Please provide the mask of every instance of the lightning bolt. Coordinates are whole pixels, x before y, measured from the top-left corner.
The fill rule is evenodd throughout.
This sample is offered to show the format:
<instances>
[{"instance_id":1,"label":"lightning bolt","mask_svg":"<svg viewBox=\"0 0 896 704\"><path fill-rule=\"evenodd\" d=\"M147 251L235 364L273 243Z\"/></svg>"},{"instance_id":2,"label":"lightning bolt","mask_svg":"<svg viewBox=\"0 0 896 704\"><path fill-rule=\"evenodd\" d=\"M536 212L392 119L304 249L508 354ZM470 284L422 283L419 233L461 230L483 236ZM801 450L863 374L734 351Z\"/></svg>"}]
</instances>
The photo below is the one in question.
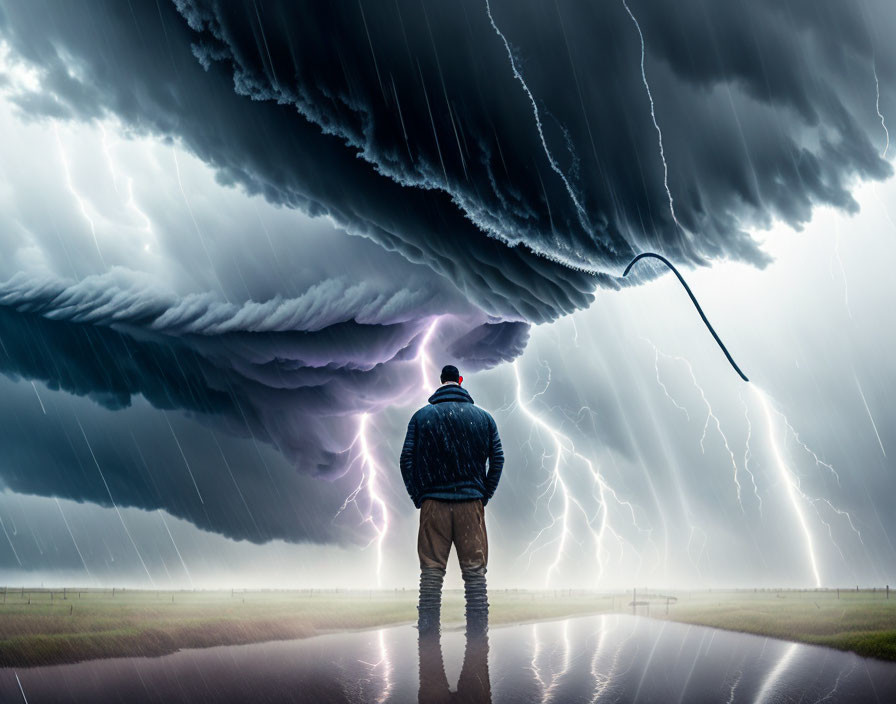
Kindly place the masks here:
<instances>
[{"instance_id":1,"label":"lightning bolt","mask_svg":"<svg viewBox=\"0 0 896 704\"><path fill-rule=\"evenodd\" d=\"M504 44L514 76L521 85L528 98L531 105L538 134L545 154L552 170L560 177L564 184L567 192L576 209L580 223L585 230L590 232L591 228L587 221L587 215L568 179L553 156L547 144L543 129L540 113L534 96L517 66L510 44L494 20L491 9L489 0L485 0L486 9L491 25Z\"/></svg>"},{"instance_id":2,"label":"lightning bolt","mask_svg":"<svg viewBox=\"0 0 896 704\"><path fill-rule=\"evenodd\" d=\"M656 381L663 391L666 397L670 400L673 405L684 413L687 420L690 421L690 416L686 408L677 402L675 398L669 393L668 389L661 379L659 367L659 350L654 344L653 347L655 354L655 369Z\"/></svg>"},{"instance_id":3,"label":"lightning bolt","mask_svg":"<svg viewBox=\"0 0 896 704\"><path fill-rule=\"evenodd\" d=\"M382 579L383 545L389 526L389 513L386 503L379 493L377 482L379 472L378 465L370 449L367 437L367 430L369 414L363 413L360 418L357 440L359 444L363 470L362 484L366 490L371 502L371 512L365 517L364 522L369 524L373 527L375 535L372 541L376 546L376 573L377 587L381 587ZM373 506L379 514L378 521L374 513Z\"/></svg>"},{"instance_id":4,"label":"lightning bolt","mask_svg":"<svg viewBox=\"0 0 896 704\"><path fill-rule=\"evenodd\" d=\"M376 568L377 586L381 586L381 579L383 560L383 546L389 530L389 513L387 505L378 488L379 465L370 447L367 431L369 420L369 413L363 413L358 416L358 432L348 451L358 447L358 453L349 465L347 471L360 461L361 467L361 478L354 490L348 495L334 516L334 520L352 504L362 514L362 524L367 523L373 527L374 534L368 546L376 544L377 564ZM428 346L441 318L440 316L433 319L423 335L415 361L419 365L420 377L420 389L427 393L432 387L429 376L430 361ZM366 492L370 509L366 511L361 508L358 502L359 494Z\"/></svg>"},{"instance_id":5,"label":"lightning bolt","mask_svg":"<svg viewBox=\"0 0 896 704\"><path fill-rule=\"evenodd\" d=\"M67 188L72 196L75 200L82 216L89 226L94 242L97 251L104 269L106 266L97 237L95 224L88 211L88 205L86 200L77 190L72 179L68 157L59 134L58 124L54 121L52 124L62 166Z\"/></svg>"},{"instance_id":6,"label":"lightning bolt","mask_svg":"<svg viewBox=\"0 0 896 704\"><path fill-rule=\"evenodd\" d=\"M124 204L142 223L141 229L148 235L153 235L152 221L146 213L140 207L135 198L133 190L133 180L132 176L127 176L126 184L127 196ZM102 137L102 148L115 192L121 194L118 187L119 169L113 153L113 147L110 145L105 125L100 125ZM149 251L150 245L147 241L144 245L144 251Z\"/></svg>"},{"instance_id":7,"label":"lightning bolt","mask_svg":"<svg viewBox=\"0 0 896 704\"><path fill-rule=\"evenodd\" d=\"M762 501L761 497L756 489L755 479L752 471L750 468L750 460L752 456L751 446L752 430L752 422L749 413L749 409L742 396L739 396L744 408L745 421L747 430L743 463L744 468L753 479L754 489L754 493L759 501L758 508L761 517L762 514Z\"/></svg>"},{"instance_id":8,"label":"lightning bolt","mask_svg":"<svg viewBox=\"0 0 896 704\"><path fill-rule=\"evenodd\" d=\"M876 95L876 111L881 123L886 139L885 147L880 157L885 159L888 152L890 141L889 131L886 125L885 118L880 109L880 85L876 68L876 59L872 64L873 73L875 81Z\"/></svg>"},{"instance_id":9,"label":"lightning bolt","mask_svg":"<svg viewBox=\"0 0 896 704\"><path fill-rule=\"evenodd\" d=\"M758 401L766 421L768 445L793 513L803 535L807 560L817 587L822 585L814 541L804 509L804 505L810 505L827 529L831 541L845 561L845 555L835 539L832 526L825 518L820 509L825 507L846 522L864 546L861 534L848 512L837 507L829 499L811 497L802 489L798 475L789 466L777 438L775 419L780 419L782 431L785 439L790 435L803 450L813 458L817 467L826 469L840 482L839 475L831 464L823 461L801 438L786 416L773 405L768 396L761 388L753 384L751 388ZM686 359L659 352L664 357L677 360L685 364L694 385L700 393L707 410L707 417L700 442L702 450L709 422L713 420L729 454L734 470L734 478L740 503L740 487L737 477L737 465L729 444L713 411L707 396L697 380L691 365ZM750 469L752 426L747 406L742 397L747 428L746 450L744 456L744 468L749 474L761 513L762 505L754 475ZM679 406L662 383L658 374L658 380L665 393L675 405ZM651 343L655 351L655 366L658 349Z\"/></svg>"},{"instance_id":10,"label":"lightning bolt","mask_svg":"<svg viewBox=\"0 0 896 704\"><path fill-rule=\"evenodd\" d=\"M829 471L837 481L838 486L840 486L840 478L838 473L832 465L820 459L816 453L803 441L798 433L783 413L773 407L773 409L777 414L793 438L802 449L813 458L817 467L823 467Z\"/></svg>"},{"instance_id":11,"label":"lightning bolt","mask_svg":"<svg viewBox=\"0 0 896 704\"><path fill-rule=\"evenodd\" d=\"M430 365L430 360L428 354L428 348L429 342L441 318L437 317L431 323L422 339L417 358L420 368L421 389L427 394L433 388L433 384L429 380L428 366Z\"/></svg>"},{"instance_id":12,"label":"lightning bolt","mask_svg":"<svg viewBox=\"0 0 896 704\"><path fill-rule=\"evenodd\" d=\"M795 516L803 534L809 563L815 582L816 587L821 587L821 580L815 550L813 538L800 502L798 498L808 499L799 486L799 481L787 465L777 441L771 406L765 394L757 386L753 385L752 390L762 408L767 426L768 441L770 446L775 464L785 488ZM767 688L764 684L763 691ZM759 702L761 697L756 697Z\"/></svg>"},{"instance_id":13,"label":"lightning bolt","mask_svg":"<svg viewBox=\"0 0 896 704\"><path fill-rule=\"evenodd\" d=\"M663 164L664 174L664 186L667 194L671 215L676 225L684 232L684 228L678 220L674 207L674 200L669 186L668 173L668 166L665 155L662 131L656 117L654 101L646 74L645 61L646 49L644 37L639 23L626 1L622 0L622 4L635 25L640 39L641 51L640 66L642 81L649 99L651 116L653 124L657 133L659 152Z\"/></svg>"},{"instance_id":14,"label":"lightning bolt","mask_svg":"<svg viewBox=\"0 0 896 704\"><path fill-rule=\"evenodd\" d=\"M612 500L629 514L632 523L638 530L642 530L636 520L634 507L631 503L620 498L616 491L610 486L591 460L577 451L571 438L557 429L545 419L532 410L528 402L524 400L518 362L514 360L512 367L516 384L516 405L534 427L550 436L554 449L554 459L543 493L536 498L536 506L542 498L548 497L545 503L550 516L550 523L539 531L523 552L529 554L529 564L535 551L545 548L554 543L558 543L556 554L545 575L545 586L549 585L552 574L557 570L562 559L570 536L570 514L573 507L581 513L586 528L594 541L599 580L603 575L606 556L610 553L605 546L607 536L614 537L622 550L624 541L610 523L608 502ZM586 467L597 490L598 510L595 516L591 516L581 503L570 492L564 472L564 458L567 454L580 462ZM559 524L559 535L534 549L544 535ZM552 501L559 493L562 503L562 512L558 517L551 508ZM548 455L544 454L542 458L543 467ZM593 526L598 521L598 528Z\"/></svg>"},{"instance_id":15,"label":"lightning bolt","mask_svg":"<svg viewBox=\"0 0 896 704\"><path fill-rule=\"evenodd\" d=\"M698 382L692 366L688 360L680 356L670 355L660 351L654 343L644 338L653 348L655 353L655 366L657 370L657 379L666 394L676 407L683 409L668 392L665 386L660 380L658 365L659 355L663 358L680 362L685 365L692 383L700 395L707 412L701 437L699 442L702 454L705 454L705 441L710 422L712 422L722 440L729 457L732 467L737 500L743 513L744 509L742 498L742 487L738 477L739 471L735 457L726 435L722 429L720 421L714 412L711 404L702 386ZM745 468L751 479L754 494L758 501L761 510L761 498L758 493L758 489L754 476L750 470Z\"/></svg>"}]
</instances>

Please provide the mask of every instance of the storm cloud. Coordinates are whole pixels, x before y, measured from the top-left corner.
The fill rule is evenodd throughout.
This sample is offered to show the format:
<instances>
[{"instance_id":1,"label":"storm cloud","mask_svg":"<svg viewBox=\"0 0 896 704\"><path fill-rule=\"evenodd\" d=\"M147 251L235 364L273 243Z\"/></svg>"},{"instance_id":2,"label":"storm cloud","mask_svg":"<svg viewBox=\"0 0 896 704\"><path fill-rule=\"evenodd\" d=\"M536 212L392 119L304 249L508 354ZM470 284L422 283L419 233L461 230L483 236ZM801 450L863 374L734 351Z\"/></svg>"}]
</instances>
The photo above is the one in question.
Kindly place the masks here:
<instances>
[{"instance_id":1,"label":"storm cloud","mask_svg":"<svg viewBox=\"0 0 896 704\"><path fill-rule=\"evenodd\" d=\"M253 265L251 258L273 241L262 229L194 216L160 222L159 266L139 265L120 237L82 239L71 247L84 262L60 261L72 225L20 217L8 230L10 258L0 289L0 371L94 401L106 410L129 408L140 395L157 409L182 411L220 432L272 445L302 473L337 478L352 465L358 415L381 410L418 392L421 345L431 331L429 357L481 370L514 359L525 349L530 327L590 306L598 288L619 289L621 268L635 254L648 248L688 266L732 258L763 267L770 259L750 233L779 219L799 228L820 204L854 211L853 183L890 176L882 114L896 108L893 96L877 89L896 80L896 49L873 32L876 25L896 20L892 4L801 0L722 3L606 2L310 3L110 0L103 2L5 2L0 10L0 34L14 60L36 72L37 82L6 92L24 122L49 124L117 123L127 138L160 140L196 157L213 171L218 184L330 224L273 235L280 255ZM181 510L174 512L230 535L325 539L325 532L253 531ZM175 506L174 491L148 500L136 491L129 503L148 508ZM53 483L16 475L19 490L48 494ZM177 161L165 178L186 195ZM60 487L59 493L79 499L89 495ZM647 266L636 282L657 274Z\"/></svg>"}]
</instances>

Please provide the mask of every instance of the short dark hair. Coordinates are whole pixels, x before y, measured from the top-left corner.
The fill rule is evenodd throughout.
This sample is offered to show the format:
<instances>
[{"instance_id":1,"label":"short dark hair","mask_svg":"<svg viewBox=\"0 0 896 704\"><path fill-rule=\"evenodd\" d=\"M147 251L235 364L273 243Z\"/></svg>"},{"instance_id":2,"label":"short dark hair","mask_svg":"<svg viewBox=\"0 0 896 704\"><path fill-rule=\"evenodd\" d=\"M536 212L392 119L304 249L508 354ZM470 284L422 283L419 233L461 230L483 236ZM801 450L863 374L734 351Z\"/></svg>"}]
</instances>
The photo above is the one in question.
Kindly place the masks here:
<instances>
[{"instance_id":1,"label":"short dark hair","mask_svg":"<svg viewBox=\"0 0 896 704\"><path fill-rule=\"evenodd\" d=\"M460 377L458 369L452 365L445 365L442 370L440 376L441 383L452 382L459 383Z\"/></svg>"}]
</instances>

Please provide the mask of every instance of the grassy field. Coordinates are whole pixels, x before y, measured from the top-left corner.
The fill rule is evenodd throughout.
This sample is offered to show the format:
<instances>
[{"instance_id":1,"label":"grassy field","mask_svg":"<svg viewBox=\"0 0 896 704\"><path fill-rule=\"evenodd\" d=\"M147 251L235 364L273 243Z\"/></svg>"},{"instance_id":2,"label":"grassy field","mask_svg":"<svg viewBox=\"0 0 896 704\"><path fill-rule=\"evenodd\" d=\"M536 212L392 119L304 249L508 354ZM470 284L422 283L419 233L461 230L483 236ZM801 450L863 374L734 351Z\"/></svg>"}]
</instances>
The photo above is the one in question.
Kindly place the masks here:
<instances>
[{"instance_id":1,"label":"grassy field","mask_svg":"<svg viewBox=\"0 0 896 704\"><path fill-rule=\"evenodd\" d=\"M667 616L665 602L659 595L652 595L649 616L825 646L854 652L860 655L896 661L896 593L887 598L885 590L810 591L752 592L748 591L675 593L679 601L670 605Z\"/></svg>"},{"instance_id":2,"label":"grassy field","mask_svg":"<svg viewBox=\"0 0 896 704\"><path fill-rule=\"evenodd\" d=\"M300 638L338 629L361 629L411 622L416 618L416 591L375 592L291 591L232 592L194 591L175 592L100 590L25 590L6 591L0 604L0 666L22 667L108 657L161 655L185 648ZM882 659L896 660L896 594L889 600L883 591L784 591L776 592L672 592L668 594L638 592L638 614L836 648ZM632 593L614 595L563 591L541 592L491 590L491 625L525 622L607 612L632 613ZM449 590L444 597L442 623L447 627L463 624L463 593Z\"/></svg>"},{"instance_id":3,"label":"grassy field","mask_svg":"<svg viewBox=\"0 0 896 704\"><path fill-rule=\"evenodd\" d=\"M416 621L416 591L375 592L291 591L233 592L196 591L172 592L108 590L59 591L10 589L0 607L0 667L41 665L108 657L159 655L186 648L300 638L338 629L361 629ZM492 624L542 620L609 611L615 607L611 596L563 592L538 593L494 590L489 595ZM446 627L463 624L464 615L462 591L445 591L442 620ZM624 598L616 597L615 606L621 606Z\"/></svg>"}]
</instances>

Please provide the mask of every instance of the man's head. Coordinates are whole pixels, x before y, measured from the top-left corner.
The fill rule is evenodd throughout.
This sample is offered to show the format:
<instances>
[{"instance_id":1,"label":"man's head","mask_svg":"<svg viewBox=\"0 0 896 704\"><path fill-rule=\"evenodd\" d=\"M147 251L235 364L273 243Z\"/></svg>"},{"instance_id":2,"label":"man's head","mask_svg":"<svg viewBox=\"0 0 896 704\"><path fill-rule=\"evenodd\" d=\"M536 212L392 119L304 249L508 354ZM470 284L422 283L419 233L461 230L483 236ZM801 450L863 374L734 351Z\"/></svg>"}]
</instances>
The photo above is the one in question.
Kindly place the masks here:
<instances>
[{"instance_id":1,"label":"man's head","mask_svg":"<svg viewBox=\"0 0 896 704\"><path fill-rule=\"evenodd\" d=\"M452 365L445 365L441 371L440 380L442 384L453 382L453 383L462 384L463 378L456 367Z\"/></svg>"}]
</instances>

